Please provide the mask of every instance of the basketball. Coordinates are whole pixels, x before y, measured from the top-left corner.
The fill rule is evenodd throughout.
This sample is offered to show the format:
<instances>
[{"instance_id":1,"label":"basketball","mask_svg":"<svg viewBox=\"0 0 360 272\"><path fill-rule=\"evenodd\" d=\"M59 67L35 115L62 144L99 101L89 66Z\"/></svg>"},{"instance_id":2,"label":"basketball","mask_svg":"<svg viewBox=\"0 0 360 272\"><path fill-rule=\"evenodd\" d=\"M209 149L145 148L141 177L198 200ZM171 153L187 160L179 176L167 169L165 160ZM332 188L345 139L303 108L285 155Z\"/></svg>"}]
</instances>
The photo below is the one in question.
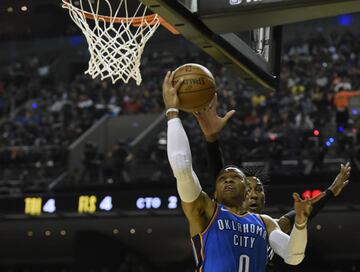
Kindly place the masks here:
<instances>
[{"instance_id":1,"label":"basketball","mask_svg":"<svg viewBox=\"0 0 360 272\"><path fill-rule=\"evenodd\" d=\"M174 71L174 75L173 84L176 84L182 77L184 81L178 93L180 104L179 108L184 111L189 112L194 112L203 111L208 106L215 94L215 90L216 86L214 77L209 70L205 67L201 65L193 63L189 63L183 65L179 67Z\"/></svg>"}]
</instances>

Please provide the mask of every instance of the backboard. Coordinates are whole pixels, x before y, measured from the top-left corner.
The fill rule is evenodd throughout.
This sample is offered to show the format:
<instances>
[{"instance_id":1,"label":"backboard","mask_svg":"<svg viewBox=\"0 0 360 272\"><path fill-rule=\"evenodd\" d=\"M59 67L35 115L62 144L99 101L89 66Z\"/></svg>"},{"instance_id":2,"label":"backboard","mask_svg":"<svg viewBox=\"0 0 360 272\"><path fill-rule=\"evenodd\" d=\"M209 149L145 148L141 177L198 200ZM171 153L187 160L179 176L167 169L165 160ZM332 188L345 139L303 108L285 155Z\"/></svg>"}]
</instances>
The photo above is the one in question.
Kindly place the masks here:
<instances>
[{"instance_id":1,"label":"backboard","mask_svg":"<svg viewBox=\"0 0 360 272\"><path fill-rule=\"evenodd\" d=\"M226 67L236 70L247 83L262 89L275 90L279 80L280 66L282 25L308 20L332 16L360 11L360 1L356 0L343 1L339 0L140 0L152 10L174 26L184 37L196 45Z\"/></svg>"}]
</instances>

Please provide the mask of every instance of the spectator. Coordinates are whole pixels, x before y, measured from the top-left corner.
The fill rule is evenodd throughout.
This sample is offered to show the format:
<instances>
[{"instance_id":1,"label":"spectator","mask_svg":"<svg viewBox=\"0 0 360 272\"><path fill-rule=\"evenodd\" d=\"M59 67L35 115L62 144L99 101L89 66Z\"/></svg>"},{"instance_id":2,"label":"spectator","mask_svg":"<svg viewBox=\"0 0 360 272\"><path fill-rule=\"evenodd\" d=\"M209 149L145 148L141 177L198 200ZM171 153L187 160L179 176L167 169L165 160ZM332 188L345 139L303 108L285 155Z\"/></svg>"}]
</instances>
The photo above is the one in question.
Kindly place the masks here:
<instances>
[{"instance_id":1,"label":"spectator","mask_svg":"<svg viewBox=\"0 0 360 272\"><path fill-rule=\"evenodd\" d=\"M360 91L355 91L351 90L351 85L347 83L342 83L337 86L336 85L335 91L338 91L337 92L334 97L334 103L336 110L336 121L338 130L346 129L348 126L348 121L349 117L348 106L350 98L356 96L360 96Z\"/></svg>"}]
</instances>

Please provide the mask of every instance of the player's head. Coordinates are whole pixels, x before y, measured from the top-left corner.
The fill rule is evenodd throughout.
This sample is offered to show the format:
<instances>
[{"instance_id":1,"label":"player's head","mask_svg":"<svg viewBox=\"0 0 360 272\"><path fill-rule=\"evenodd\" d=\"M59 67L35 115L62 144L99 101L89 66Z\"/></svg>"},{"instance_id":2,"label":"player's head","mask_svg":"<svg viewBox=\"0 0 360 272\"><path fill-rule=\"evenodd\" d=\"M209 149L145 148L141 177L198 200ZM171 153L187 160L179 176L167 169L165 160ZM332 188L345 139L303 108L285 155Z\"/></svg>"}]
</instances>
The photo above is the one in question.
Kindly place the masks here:
<instances>
[{"instance_id":1,"label":"player's head","mask_svg":"<svg viewBox=\"0 0 360 272\"><path fill-rule=\"evenodd\" d=\"M225 167L220 171L216 180L216 184L215 195L217 201L228 206L242 206L246 198L247 190L247 180L245 174L238 167L233 165L230 165Z\"/></svg>"},{"instance_id":2,"label":"player's head","mask_svg":"<svg viewBox=\"0 0 360 272\"><path fill-rule=\"evenodd\" d=\"M263 183L263 181L267 180L267 176L263 171L258 168L244 168L243 171L247 178L248 188L247 197L245 203L245 207L247 207L248 211L255 213L261 213L264 208L265 204L265 193Z\"/></svg>"}]
</instances>

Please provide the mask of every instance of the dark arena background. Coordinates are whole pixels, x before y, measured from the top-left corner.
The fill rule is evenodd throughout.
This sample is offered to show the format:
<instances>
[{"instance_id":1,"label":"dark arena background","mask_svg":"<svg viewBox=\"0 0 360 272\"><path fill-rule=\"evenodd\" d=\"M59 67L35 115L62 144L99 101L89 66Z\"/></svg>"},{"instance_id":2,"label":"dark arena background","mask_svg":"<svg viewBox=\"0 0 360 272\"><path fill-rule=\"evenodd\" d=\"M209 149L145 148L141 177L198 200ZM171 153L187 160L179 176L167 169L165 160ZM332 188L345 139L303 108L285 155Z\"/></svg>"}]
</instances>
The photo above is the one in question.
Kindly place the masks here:
<instances>
[{"instance_id":1,"label":"dark arena background","mask_svg":"<svg viewBox=\"0 0 360 272\"><path fill-rule=\"evenodd\" d=\"M138 86L133 79L126 84L85 75L90 55L86 38L70 17L60 0L0 0L0 272L66 272L75 271L98 272L185 272L195 270L188 229L166 153L166 121L162 96L162 82L166 72L188 62L202 64L212 72L217 82L218 111L221 116L233 108L237 111L219 136L225 161L244 167L257 167L267 170L265 213L277 218L293 208L292 191L311 198L330 186L343 164L350 162L352 167L349 184L338 197L334 197L308 225L309 239L305 260L299 266L291 267L276 258L274 271L343 272L360 271L360 15L360 1L250 0L208 0L188 1L164 0L142 1L176 28L181 35L175 35L160 26L146 45L141 60L142 83ZM190 140L194 167L206 192L213 194L213 183L208 170L205 141L194 116L185 112L181 117ZM253 29L269 31L268 37Z\"/></svg>"}]
</instances>

